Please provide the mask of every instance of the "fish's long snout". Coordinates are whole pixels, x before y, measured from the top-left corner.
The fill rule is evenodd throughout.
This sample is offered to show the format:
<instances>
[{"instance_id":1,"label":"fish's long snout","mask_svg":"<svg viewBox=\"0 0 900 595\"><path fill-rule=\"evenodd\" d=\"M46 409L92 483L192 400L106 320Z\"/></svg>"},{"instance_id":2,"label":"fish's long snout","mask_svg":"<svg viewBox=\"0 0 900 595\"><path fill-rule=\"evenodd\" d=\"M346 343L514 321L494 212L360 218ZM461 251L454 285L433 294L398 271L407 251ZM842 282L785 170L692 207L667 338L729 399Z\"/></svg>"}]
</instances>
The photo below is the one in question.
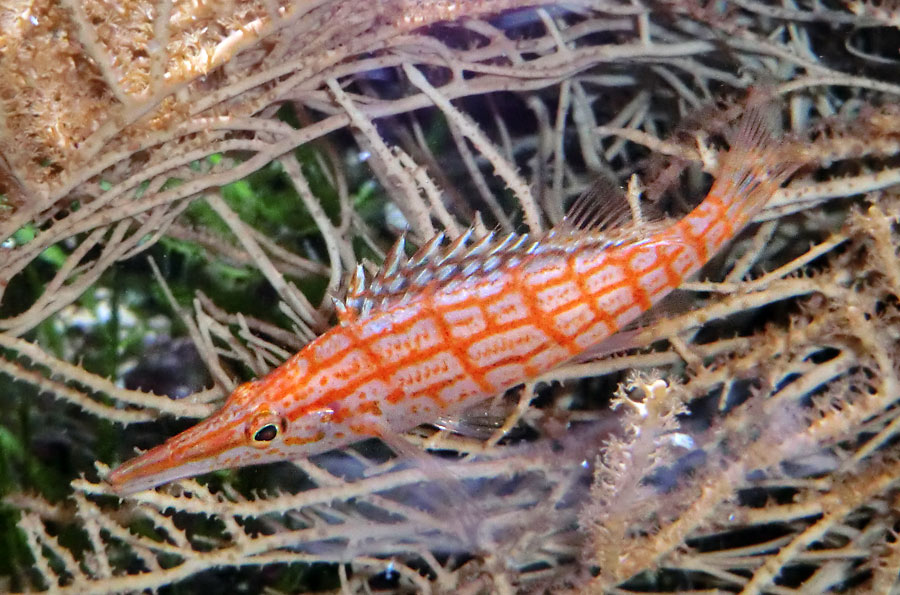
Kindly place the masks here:
<instances>
[{"instance_id":1,"label":"fish's long snout","mask_svg":"<svg viewBox=\"0 0 900 595\"><path fill-rule=\"evenodd\" d=\"M240 434L232 428L224 427L219 416L214 415L195 426L171 438L164 443L124 463L107 476L107 481L118 495L123 496L149 489L173 480L204 473L221 467L220 459L222 454L241 445L237 440Z\"/></svg>"},{"instance_id":2,"label":"fish's long snout","mask_svg":"<svg viewBox=\"0 0 900 595\"><path fill-rule=\"evenodd\" d=\"M154 479L170 465L170 459L168 443L164 443L124 463L110 473L107 477L107 481L118 495L127 495L154 487L162 482Z\"/></svg>"}]
</instances>

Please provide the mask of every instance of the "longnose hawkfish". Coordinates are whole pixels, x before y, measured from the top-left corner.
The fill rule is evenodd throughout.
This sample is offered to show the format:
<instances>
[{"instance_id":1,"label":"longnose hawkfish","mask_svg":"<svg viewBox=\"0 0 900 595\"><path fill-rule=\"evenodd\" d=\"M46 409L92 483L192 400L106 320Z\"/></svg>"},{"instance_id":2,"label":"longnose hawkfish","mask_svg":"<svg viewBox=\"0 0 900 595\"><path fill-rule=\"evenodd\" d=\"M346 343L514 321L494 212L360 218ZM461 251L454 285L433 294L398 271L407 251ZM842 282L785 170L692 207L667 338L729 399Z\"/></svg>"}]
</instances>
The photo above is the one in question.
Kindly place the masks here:
<instances>
[{"instance_id":1,"label":"longnose hawkfish","mask_svg":"<svg viewBox=\"0 0 900 595\"><path fill-rule=\"evenodd\" d=\"M766 132L762 112L752 108L744 117L719 165L713 185L704 200L681 220L646 231L617 234L589 226L564 223L538 238L519 235L473 239L471 231L443 248L440 234L421 248L416 256L404 261L402 242L395 246L379 273L366 286L359 267L345 302L336 302L340 322L264 377L237 386L218 413L117 468L107 478L115 492L124 495L182 478L220 469L310 456L367 438L407 431L421 424L461 412L483 400L547 372L607 340L691 276L744 227L796 169L799 161Z\"/></svg>"}]
</instances>

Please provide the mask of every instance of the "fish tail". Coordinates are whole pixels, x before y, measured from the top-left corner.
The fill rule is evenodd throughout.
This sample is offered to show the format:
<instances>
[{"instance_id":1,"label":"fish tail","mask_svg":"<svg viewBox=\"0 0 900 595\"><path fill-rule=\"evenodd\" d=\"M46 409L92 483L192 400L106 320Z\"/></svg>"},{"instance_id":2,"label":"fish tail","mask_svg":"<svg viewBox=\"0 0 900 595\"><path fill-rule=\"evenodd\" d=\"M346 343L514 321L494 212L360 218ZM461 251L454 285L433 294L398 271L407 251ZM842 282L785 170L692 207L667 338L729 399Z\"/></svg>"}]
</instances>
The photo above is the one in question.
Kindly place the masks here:
<instances>
[{"instance_id":1,"label":"fish tail","mask_svg":"<svg viewBox=\"0 0 900 595\"><path fill-rule=\"evenodd\" d=\"M778 189L803 163L796 144L775 137L771 130L772 118L778 116L777 108L771 102L751 106L741 120L733 136L730 148L721 160L718 174L708 196L717 198L723 204L726 218L736 230L749 222L765 205Z\"/></svg>"}]
</instances>

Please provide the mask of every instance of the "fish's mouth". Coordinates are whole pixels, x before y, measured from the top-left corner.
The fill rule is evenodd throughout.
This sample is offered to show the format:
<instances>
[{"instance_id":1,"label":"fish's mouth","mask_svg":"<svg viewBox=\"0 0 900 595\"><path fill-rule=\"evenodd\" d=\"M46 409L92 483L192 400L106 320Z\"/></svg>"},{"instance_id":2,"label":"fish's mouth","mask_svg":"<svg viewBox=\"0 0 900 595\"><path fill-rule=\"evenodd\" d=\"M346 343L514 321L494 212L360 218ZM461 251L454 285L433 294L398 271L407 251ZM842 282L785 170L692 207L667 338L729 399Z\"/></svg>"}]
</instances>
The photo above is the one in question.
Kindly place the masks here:
<instances>
[{"instance_id":1,"label":"fish's mouth","mask_svg":"<svg viewBox=\"0 0 900 595\"><path fill-rule=\"evenodd\" d=\"M172 467L166 443L149 451L123 464L107 476L107 481L117 495L124 496L150 489L173 480L183 478L191 474L186 465Z\"/></svg>"}]
</instances>

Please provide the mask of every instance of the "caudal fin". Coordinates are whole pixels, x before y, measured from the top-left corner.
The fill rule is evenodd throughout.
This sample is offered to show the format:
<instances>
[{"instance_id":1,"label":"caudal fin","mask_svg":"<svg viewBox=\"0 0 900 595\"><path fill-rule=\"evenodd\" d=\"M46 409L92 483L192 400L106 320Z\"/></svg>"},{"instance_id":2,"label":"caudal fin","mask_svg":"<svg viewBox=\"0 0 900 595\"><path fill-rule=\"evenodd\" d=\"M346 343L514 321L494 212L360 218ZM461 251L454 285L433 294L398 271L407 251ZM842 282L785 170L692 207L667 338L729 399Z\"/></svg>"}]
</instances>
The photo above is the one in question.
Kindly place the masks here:
<instances>
[{"instance_id":1,"label":"caudal fin","mask_svg":"<svg viewBox=\"0 0 900 595\"><path fill-rule=\"evenodd\" d=\"M721 160L718 174L709 194L718 198L725 206L728 219L734 228L738 229L750 221L765 205L778 189L802 164L796 145L776 137L772 130L772 118L777 115L777 109L772 103L752 105L742 118L732 139L730 148Z\"/></svg>"}]
</instances>

